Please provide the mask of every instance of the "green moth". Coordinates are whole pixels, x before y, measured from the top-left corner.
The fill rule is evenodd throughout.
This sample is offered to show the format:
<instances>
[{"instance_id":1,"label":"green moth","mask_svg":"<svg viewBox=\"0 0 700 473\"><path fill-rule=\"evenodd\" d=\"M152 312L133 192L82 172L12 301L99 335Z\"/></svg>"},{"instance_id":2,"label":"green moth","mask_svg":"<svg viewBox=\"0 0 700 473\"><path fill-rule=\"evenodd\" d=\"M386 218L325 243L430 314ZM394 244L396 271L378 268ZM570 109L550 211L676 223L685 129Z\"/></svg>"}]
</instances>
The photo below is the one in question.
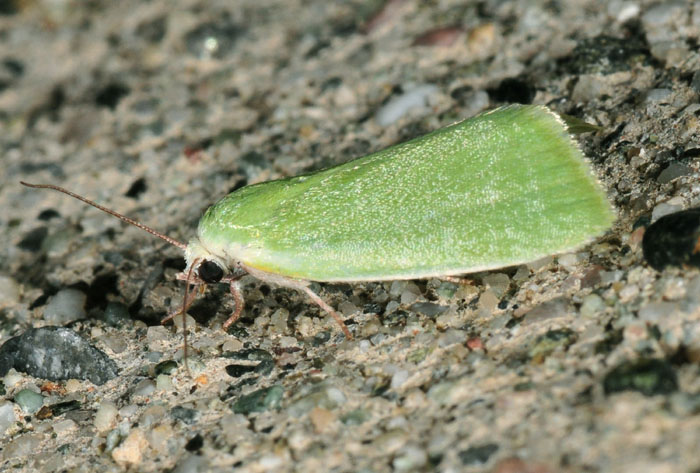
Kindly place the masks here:
<instances>
[{"instance_id":1,"label":"green moth","mask_svg":"<svg viewBox=\"0 0 700 473\"><path fill-rule=\"evenodd\" d=\"M343 282L409 279L452 276L515 265L580 247L610 227L615 215L588 162L570 136L570 127L582 128L582 122L564 119L544 106L513 105L499 108L386 149L322 171L248 186L230 193L208 209L199 222L196 236L186 245L64 189L49 185L25 185L51 188L67 193L165 239L184 250L188 268L178 277L195 285L228 281L237 306L234 313L224 324L225 329L240 316L244 305L238 280L246 273L265 281L302 291L337 320L347 337L352 337L339 315L309 288L309 282ZM186 293L183 311L195 299Z\"/></svg>"}]
</instances>

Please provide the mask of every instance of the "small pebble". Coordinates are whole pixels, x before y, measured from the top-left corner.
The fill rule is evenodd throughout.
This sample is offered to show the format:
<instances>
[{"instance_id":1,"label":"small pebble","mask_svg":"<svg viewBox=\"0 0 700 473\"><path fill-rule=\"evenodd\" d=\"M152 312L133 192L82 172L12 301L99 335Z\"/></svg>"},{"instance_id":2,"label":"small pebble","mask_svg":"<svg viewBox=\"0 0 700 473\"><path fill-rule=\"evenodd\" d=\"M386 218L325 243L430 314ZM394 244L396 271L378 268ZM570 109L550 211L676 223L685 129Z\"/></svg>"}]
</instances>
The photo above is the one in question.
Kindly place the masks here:
<instances>
[{"instance_id":1,"label":"small pebble","mask_svg":"<svg viewBox=\"0 0 700 473\"><path fill-rule=\"evenodd\" d=\"M40 394L32 390L25 388L16 393L14 397L14 401L20 406L23 411L29 414L32 414L39 410L42 406L44 401L44 397Z\"/></svg>"},{"instance_id":2,"label":"small pebble","mask_svg":"<svg viewBox=\"0 0 700 473\"><path fill-rule=\"evenodd\" d=\"M490 273L483 277L482 280L483 283L488 286L495 296L495 297L499 299L504 296L510 285L510 278L506 274L502 273Z\"/></svg>"},{"instance_id":3,"label":"small pebble","mask_svg":"<svg viewBox=\"0 0 700 473\"><path fill-rule=\"evenodd\" d=\"M156 385L154 381L150 379L143 379L136 385L132 393L133 396L148 396L152 394L156 389Z\"/></svg>"},{"instance_id":4,"label":"small pebble","mask_svg":"<svg viewBox=\"0 0 700 473\"><path fill-rule=\"evenodd\" d=\"M452 27L443 27L427 31L414 39L413 44L415 46L432 46L447 47L453 45L458 38L464 34L463 28L451 26Z\"/></svg>"},{"instance_id":5,"label":"small pebble","mask_svg":"<svg viewBox=\"0 0 700 473\"><path fill-rule=\"evenodd\" d=\"M142 461L144 452L148 446L148 443L144 434L139 428L132 430L124 441L117 447L112 450L112 459L123 467L139 465Z\"/></svg>"},{"instance_id":6,"label":"small pebble","mask_svg":"<svg viewBox=\"0 0 700 473\"><path fill-rule=\"evenodd\" d=\"M171 377L165 374L161 374L156 377L156 389L163 391L170 391L174 389Z\"/></svg>"},{"instance_id":7,"label":"small pebble","mask_svg":"<svg viewBox=\"0 0 700 473\"><path fill-rule=\"evenodd\" d=\"M427 464L428 460L427 452L415 444L410 444L401 448L396 454L392 463L394 468L399 471L415 471L419 470Z\"/></svg>"},{"instance_id":8,"label":"small pebble","mask_svg":"<svg viewBox=\"0 0 700 473\"><path fill-rule=\"evenodd\" d=\"M656 179L658 183L663 184L670 182L675 179L679 177L688 175L692 173L692 169L686 165L681 163L676 162L672 162L662 171ZM679 209L675 207L674 211Z\"/></svg>"},{"instance_id":9,"label":"small pebble","mask_svg":"<svg viewBox=\"0 0 700 473\"><path fill-rule=\"evenodd\" d=\"M652 211L651 220L655 222L662 217L673 213L681 211L683 208L683 198L672 198L667 201L657 204Z\"/></svg>"},{"instance_id":10,"label":"small pebble","mask_svg":"<svg viewBox=\"0 0 700 473\"><path fill-rule=\"evenodd\" d=\"M108 432L105 438L105 452L111 453L121 440L121 435L118 429L115 429Z\"/></svg>"},{"instance_id":11,"label":"small pebble","mask_svg":"<svg viewBox=\"0 0 700 473\"><path fill-rule=\"evenodd\" d=\"M284 332L287 330L289 315L289 311L283 308L279 308L273 313L270 318L270 323L274 328L278 332Z\"/></svg>"},{"instance_id":12,"label":"small pebble","mask_svg":"<svg viewBox=\"0 0 700 473\"><path fill-rule=\"evenodd\" d=\"M101 319L109 325L115 327L119 327L131 320L131 318L127 306L121 303L112 301L108 302Z\"/></svg>"},{"instance_id":13,"label":"small pebble","mask_svg":"<svg viewBox=\"0 0 700 473\"><path fill-rule=\"evenodd\" d=\"M426 110L431 100L438 93L438 88L434 85L429 84L427 85L420 85L413 88L401 95L393 98L376 112L375 119L380 126L388 126L398 121L411 110L416 109Z\"/></svg>"},{"instance_id":14,"label":"small pebble","mask_svg":"<svg viewBox=\"0 0 700 473\"><path fill-rule=\"evenodd\" d=\"M592 318L601 312L605 310L605 303L601 297L596 294L590 294L585 296L581 305L580 310L581 315L585 317Z\"/></svg>"},{"instance_id":15,"label":"small pebble","mask_svg":"<svg viewBox=\"0 0 700 473\"><path fill-rule=\"evenodd\" d=\"M147 431L151 427L161 422L168 414L168 409L164 405L156 404L152 404L144 410L139 419L139 425Z\"/></svg>"},{"instance_id":16,"label":"small pebble","mask_svg":"<svg viewBox=\"0 0 700 473\"><path fill-rule=\"evenodd\" d=\"M231 352L240 351L243 347L243 342L237 339L230 339L225 341L221 348L223 352ZM305 319L310 320L308 317L304 317ZM302 317L295 319L298 321Z\"/></svg>"},{"instance_id":17,"label":"small pebble","mask_svg":"<svg viewBox=\"0 0 700 473\"><path fill-rule=\"evenodd\" d=\"M0 401L0 436L3 435L6 430L16 422L16 416L14 410L14 404L9 401Z\"/></svg>"},{"instance_id":18,"label":"small pebble","mask_svg":"<svg viewBox=\"0 0 700 473\"><path fill-rule=\"evenodd\" d=\"M3 383L7 388L13 387L23 380L23 376L14 369L10 369L7 373L3 378Z\"/></svg>"},{"instance_id":19,"label":"small pebble","mask_svg":"<svg viewBox=\"0 0 700 473\"><path fill-rule=\"evenodd\" d=\"M345 395L339 389L332 386L321 385L316 387L310 392L294 400L287 408L290 415L294 417L300 417L315 407L322 407L326 409L334 409L345 403L346 399Z\"/></svg>"},{"instance_id":20,"label":"small pebble","mask_svg":"<svg viewBox=\"0 0 700 473\"><path fill-rule=\"evenodd\" d=\"M309 418L314 427L314 430L318 433L324 432L336 419L335 414L329 410L321 407L314 407L309 413Z\"/></svg>"},{"instance_id":21,"label":"small pebble","mask_svg":"<svg viewBox=\"0 0 700 473\"><path fill-rule=\"evenodd\" d=\"M673 317L678 308L677 304L673 302L661 301L657 302L650 302L641 307L638 313L639 320L650 323L655 324L667 317Z\"/></svg>"},{"instance_id":22,"label":"small pebble","mask_svg":"<svg viewBox=\"0 0 700 473\"><path fill-rule=\"evenodd\" d=\"M547 256L529 263L526 265L529 270L533 272L537 272L545 267L549 265L553 262L554 258L553 256Z\"/></svg>"},{"instance_id":23,"label":"small pebble","mask_svg":"<svg viewBox=\"0 0 700 473\"><path fill-rule=\"evenodd\" d=\"M499 450L499 446L494 443L489 443L471 447L458 453L458 455L463 465L468 466L473 466L485 464L491 457L495 453Z\"/></svg>"},{"instance_id":24,"label":"small pebble","mask_svg":"<svg viewBox=\"0 0 700 473\"><path fill-rule=\"evenodd\" d=\"M429 317L434 317L441 314L445 312L449 309L449 306L444 306L437 304L429 302L419 302L411 305L409 310L425 315Z\"/></svg>"},{"instance_id":25,"label":"small pebble","mask_svg":"<svg viewBox=\"0 0 700 473\"><path fill-rule=\"evenodd\" d=\"M69 323L86 317L85 306L87 296L82 292L76 289L69 288L61 290L51 298L44 310L44 320L53 325L64 325Z\"/></svg>"},{"instance_id":26,"label":"small pebble","mask_svg":"<svg viewBox=\"0 0 700 473\"><path fill-rule=\"evenodd\" d=\"M567 254L561 255L558 258L558 262L560 266L564 267L568 272L572 272L575 269L578 262L578 258L576 254L571 253Z\"/></svg>"},{"instance_id":27,"label":"small pebble","mask_svg":"<svg viewBox=\"0 0 700 473\"><path fill-rule=\"evenodd\" d=\"M15 305L19 301L20 293L20 288L16 281L11 277L4 275L0 275L0 309L1 309Z\"/></svg>"},{"instance_id":28,"label":"small pebble","mask_svg":"<svg viewBox=\"0 0 700 473\"><path fill-rule=\"evenodd\" d=\"M72 431L78 429L76 422L70 419L66 419L55 422L52 427L55 434L59 436L66 435Z\"/></svg>"},{"instance_id":29,"label":"small pebble","mask_svg":"<svg viewBox=\"0 0 700 473\"><path fill-rule=\"evenodd\" d=\"M194 424L197 420L201 414L196 409L188 408L181 406L175 406L170 410L170 414L173 418L181 421L187 424Z\"/></svg>"},{"instance_id":30,"label":"small pebble","mask_svg":"<svg viewBox=\"0 0 700 473\"><path fill-rule=\"evenodd\" d=\"M77 392L83 389L83 383L80 381L76 379L70 379L65 382L64 388L65 388L67 393L72 393Z\"/></svg>"},{"instance_id":31,"label":"small pebble","mask_svg":"<svg viewBox=\"0 0 700 473\"><path fill-rule=\"evenodd\" d=\"M211 471L207 458L203 456L197 455L192 455L180 461L174 470L172 470L172 473L201 473Z\"/></svg>"},{"instance_id":32,"label":"small pebble","mask_svg":"<svg viewBox=\"0 0 700 473\"><path fill-rule=\"evenodd\" d=\"M401 304L407 305L411 304L417 300L420 296L420 292L417 287L417 286L409 284L406 288L401 294L400 300Z\"/></svg>"},{"instance_id":33,"label":"small pebble","mask_svg":"<svg viewBox=\"0 0 700 473\"><path fill-rule=\"evenodd\" d=\"M127 349L128 345L128 341L122 336L108 336L106 335L98 338L115 354L123 353Z\"/></svg>"},{"instance_id":34,"label":"small pebble","mask_svg":"<svg viewBox=\"0 0 700 473\"><path fill-rule=\"evenodd\" d=\"M409 371L405 370L398 370L392 375L391 384L391 389L397 389L401 387L408 379L410 375Z\"/></svg>"},{"instance_id":35,"label":"small pebble","mask_svg":"<svg viewBox=\"0 0 700 473\"><path fill-rule=\"evenodd\" d=\"M75 378L89 380L95 384L100 385L117 376L118 370L116 364L103 352L95 347L75 332L67 328L52 326L48 326L28 330L21 335L7 340L0 348L0 375L4 375L11 367L35 377L55 381Z\"/></svg>"},{"instance_id":36,"label":"small pebble","mask_svg":"<svg viewBox=\"0 0 700 473\"><path fill-rule=\"evenodd\" d=\"M278 385L267 388L263 388L246 395L242 396L232 403L231 407L234 413L247 414L255 412L264 412L270 410L275 410L280 407L282 398L284 394L284 389Z\"/></svg>"},{"instance_id":37,"label":"small pebble","mask_svg":"<svg viewBox=\"0 0 700 473\"><path fill-rule=\"evenodd\" d=\"M172 426L168 423L162 423L147 431L147 438L150 445L154 450L163 454L167 453L168 441L172 439L175 434Z\"/></svg>"},{"instance_id":38,"label":"small pebble","mask_svg":"<svg viewBox=\"0 0 700 473\"><path fill-rule=\"evenodd\" d=\"M99 432L103 432L113 428L116 424L116 420L118 412L116 405L110 401L102 401L98 409L95 414L94 425Z\"/></svg>"},{"instance_id":39,"label":"small pebble","mask_svg":"<svg viewBox=\"0 0 700 473\"><path fill-rule=\"evenodd\" d=\"M669 100L673 92L669 89L661 88L656 89L650 89L646 94L646 101L652 103L668 103Z\"/></svg>"}]
</instances>

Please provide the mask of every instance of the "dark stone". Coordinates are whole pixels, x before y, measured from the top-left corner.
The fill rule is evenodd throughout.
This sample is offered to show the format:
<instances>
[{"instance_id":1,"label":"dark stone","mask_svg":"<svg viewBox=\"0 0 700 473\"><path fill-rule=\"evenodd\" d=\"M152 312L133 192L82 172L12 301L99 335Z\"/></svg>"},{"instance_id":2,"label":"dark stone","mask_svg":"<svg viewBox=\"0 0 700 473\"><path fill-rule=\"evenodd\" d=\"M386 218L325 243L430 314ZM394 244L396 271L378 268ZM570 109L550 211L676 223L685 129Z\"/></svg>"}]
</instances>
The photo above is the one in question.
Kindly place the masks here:
<instances>
[{"instance_id":1,"label":"dark stone","mask_svg":"<svg viewBox=\"0 0 700 473\"><path fill-rule=\"evenodd\" d=\"M136 199L144 192L147 190L147 186L145 178L140 178L134 181L124 196Z\"/></svg>"},{"instance_id":2,"label":"dark stone","mask_svg":"<svg viewBox=\"0 0 700 473\"><path fill-rule=\"evenodd\" d=\"M107 303L104 312L101 312L99 318L112 327L121 327L131 320L131 317L127 306L122 303L113 301Z\"/></svg>"},{"instance_id":3,"label":"dark stone","mask_svg":"<svg viewBox=\"0 0 700 473\"><path fill-rule=\"evenodd\" d=\"M644 257L654 269L662 270L667 266L675 266L690 265L700 267L700 208L693 208L664 216L660 218L647 229L643 237L642 246Z\"/></svg>"},{"instance_id":4,"label":"dark stone","mask_svg":"<svg viewBox=\"0 0 700 473\"><path fill-rule=\"evenodd\" d=\"M321 331L314 336L311 342L312 346L317 347L322 345L328 342L331 338L331 332L329 331Z\"/></svg>"},{"instance_id":5,"label":"dark stone","mask_svg":"<svg viewBox=\"0 0 700 473\"><path fill-rule=\"evenodd\" d=\"M175 360L166 360L157 364L154 369L155 374L158 375L163 374L168 375L172 373L177 370L178 364Z\"/></svg>"},{"instance_id":6,"label":"dark stone","mask_svg":"<svg viewBox=\"0 0 700 473\"><path fill-rule=\"evenodd\" d=\"M255 366L255 372L264 376L269 375L272 371L275 366L275 362L272 360L264 360L259 363L259 364Z\"/></svg>"},{"instance_id":7,"label":"dark stone","mask_svg":"<svg viewBox=\"0 0 700 473\"><path fill-rule=\"evenodd\" d=\"M81 402L75 400L57 403L49 406L42 406L40 410L34 415L39 419L45 419L59 416L65 413L77 410L81 408Z\"/></svg>"},{"instance_id":8,"label":"dark stone","mask_svg":"<svg viewBox=\"0 0 700 473\"><path fill-rule=\"evenodd\" d=\"M167 31L166 19L163 15L154 19L147 20L140 23L135 30L135 34L141 37L145 40L152 43L158 43L163 39Z\"/></svg>"},{"instance_id":9,"label":"dark stone","mask_svg":"<svg viewBox=\"0 0 700 473\"><path fill-rule=\"evenodd\" d=\"M498 444L490 443L479 445L480 446L471 447L458 453L460 459L464 465L478 465L486 463L489 459L499 448Z\"/></svg>"},{"instance_id":10,"label":"dark stone","mask_svg":"<svg viewBox=\"0 0 700 473\"><path fill-rule=\"evenodd\" d=\"M43 221L47 221L53 218L61 217L60 216L60 214L54 209L48 209L41 211L38 216L37 219Z\"/></svg>"},{"instance_id":11,"label":"dark stone","mask_svg":"<svg viewBox=\"0 0 700 473\"><path fill-rule=\"evenodd\" d=\"M116 364L103 352L95 347L75 332L66 328L49 326L29 330L19 336L10 339L0 347L0 376L3 376L12 368L35 377L54 381L70 379L88 380L96 384L100 385L117 376L118 370Z\"/></svg>"},{"instance_id":12,"label":"dark stone","mask_svg":"<svg viewBox=\"0 0 700 473\"><path fill-rule=\"evenodd\" d=\"M187 424L194 424L199 416L199 412L195 409L180 406L176 406L171 409L170 414L174 419L179 420Z\"/></svg>"},{"instance_id":13,"label":"dark stone","mask_svg":"<svg viewBox=\"0 0 700 473\"><path fill-rule=\"evenodd\" d=\"M199 434L197 434L189 440L185 445L185 449L190 452L199 451L203 447L204 441L203 437Z\"/></svg>"},{"instance_id":14,"label":"dark stone","mask_svg":"<svg viewBox=\"0 0 700 473\"><path fill-rule=\"evenodd\" d=\"M405 324L408 314L405 310L396 310L392 312L387 314L386 313L381 316L381 321L384 326L391 327L400 325Z\"/></svg>"},{"instance_id":15,"label":"dark stone","mask_svg":"<svg viewBox=\"0 0 700 473\"><path fill-rule=\"evenodd\" d=\"M116 83L112 83L103 88L96 94L95 103L100 106L106 107L111 109L115 109L121 99L129 93L130 89L124 85Z\"/></svg>"},{"instance_id":16,"label":"dark stone","mask_svg":"<svg viewBox=\"0 0 700 473\"><path fill-rule=\"evenodd\" d=\"M43 243L48 234L48 229L45 227L40 227L32 230L27 233L18 244L18 247L24 250L33 252L37 252L40 250Z\"/></svg>"},{"instance_id":17,"label":"dark stone","mask_svg":"<svg viewBox=\"0 0 700 473\"><path fill-rule=\"evenodd\" d=\"M622 342L624 337L623 335L622 328L617 330L612 330L607 332L605 337L602 341L597 342L594 349L596 354L602 354L606 355L613 351L614 348Z\"/></svg>"},{"instance_id":18,"label":"dark stone","mask_svg":"<svg viewBox=\"0 0 700 473\"><path fill-rule=\"evenodd\" d=\"M232 377L239 377L251 372L255 371L257 365L248 365L232 364L226 366L225 369L228 375Z\"/></svg>"},{"instance_id":19,"label":"dark stone","mask_svg":"<svg viewBox=\"0 0 700 473\"><path fill-rule=\"evenodd\" d=\"M534 98L536 93L535 87L531 84L520 78L506 78L496 88L488 89L490 97L497 102L511 103L530 104Z\"/></svg>"},{"instance_id":20,"label":"dark stone","mask_svg":"<svg viewBox=\"0 0 700 473\"><path fill-rule=\"evenodd\" d=\"M260 361L273 360L273 356L268 352L261 349L253 348L251 349L247 349L241 350L234 352L226 352L221 355L222 357L237 360Z\"/></svg>"},{"instance_id":21,"label":"dark stone","mask_svg":"<svg viewBox=\"0 0 700 473\"><path fill-rule=\"evenodd\" d=\"M269 387L261 389L240 397L239 399L232 403L231 407L234 413L247 414L257 412L262 412L273 409L279 408L285 390L279 385Z\"/></svg>"},{"instance_id":22,"label":"dark stone","mask_svg":"<svg viewBox=\"0 0 700 473\"><path fill-rule=\"evenodd\" d=\"M678 389L676 372L668 361L660 359L639 359L641 360L623 362L608 373L603 380L604 392L608 394L630 390L637 391L647 396L659 394L668 394L674 392Z\"/></svg>"},{"instance_id":23,"label":"dark stone","mask_svg":"<svg viewBox=\"0 0 700 473\"><path fill-rule=\"evenodd\" d=\"M441 314L445 312L449 309L449 306L444 306L437 304L429 302L419 302L411 305L410 310L420 313L429 317L434 317Z\"/></svg>"}]
</instances>

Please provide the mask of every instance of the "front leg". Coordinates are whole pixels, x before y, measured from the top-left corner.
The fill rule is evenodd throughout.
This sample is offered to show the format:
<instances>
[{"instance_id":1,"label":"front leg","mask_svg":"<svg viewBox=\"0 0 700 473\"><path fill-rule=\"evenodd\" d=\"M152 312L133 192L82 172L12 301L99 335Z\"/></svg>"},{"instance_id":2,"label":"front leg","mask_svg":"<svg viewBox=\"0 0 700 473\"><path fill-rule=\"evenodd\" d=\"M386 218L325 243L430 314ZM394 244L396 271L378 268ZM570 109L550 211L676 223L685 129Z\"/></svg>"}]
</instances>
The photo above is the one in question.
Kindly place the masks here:
<instances>
[{"instance_id":1,"label":"front leg","mask_svg":"<svg viewBox=\"0 0 700 473\"><path fill-rule=\"evenodd\" d=\"M187 311L195 301L197 295L197 291L195 289L183 302L183 306L176 310L172 311L165 317L161 321L161 325L172 319L176 316ZM201 288L200 291L204 289L203 282L196 280L192 281L187 282L193 285L197 288ZM187 281L187 275L184 273L178 273L175 279Z\"/></svg>"},{"instance_id":2,"label":"front leg","mask_svg":"<svg viewBox=\"0 0 700 473\"><path fill-rule=\"evenodd\" d=\"M225 330L239 319L243 311L245 302L241 292L240 281L241 275L237 276L233 276L224 279L230 282L230 291L235 303L235 308L233 313L224 323L222 327Z\"/></svg>"},{"instance_id":3,"label":"front leg","mask_svg":"<svg viewBox=\"0 0 700 473\"><path fill-rule=\"evenodd\" d=\"M332 316L340 327L343 332L348 340L352 340L353 338L351 333L345 324L341 316L328 304L319 296L314 292L307 286L301 285L302 286L297 286L300 290L304 291L311 299L314 302L325 311Z\"/></svg>"}]
</instances>

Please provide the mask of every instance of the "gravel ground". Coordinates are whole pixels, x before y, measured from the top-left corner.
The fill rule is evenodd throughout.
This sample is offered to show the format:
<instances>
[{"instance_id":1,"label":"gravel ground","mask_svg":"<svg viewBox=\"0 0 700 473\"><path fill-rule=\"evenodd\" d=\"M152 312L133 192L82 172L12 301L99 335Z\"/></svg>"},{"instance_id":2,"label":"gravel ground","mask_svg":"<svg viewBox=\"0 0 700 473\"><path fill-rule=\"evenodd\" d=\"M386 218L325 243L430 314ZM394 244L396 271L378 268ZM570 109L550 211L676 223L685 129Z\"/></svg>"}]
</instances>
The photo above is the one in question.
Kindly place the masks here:
<instances>
[{"instance_id":1,"label":"gravel ground","mask_svg":"<svg viewBox=\"0 0 700 473\"><path fill-rule=\"evenodd\" d=\"M700 472L700 275L694 253L673 265L674 238L698 239L698 213L683 214L691 223L659 244L663 258L652 268L641 251L644 230L661 216L700 205L700 55L700 2L608 1L302 1L294 0L65 2L0 1L0 239L0 342L14 338L0 354L0 363L15 365L0 380L0 469L4 471L291 471ZM211 287L189 311L190 376L183 367L183 333L158 321L181 302L184 289L174 276L185 264L178 249L68 197L20 186L18 180L62 185L187 242L205 208L236 187L327 167L408 139L500 105L514 102L543 104L603 127L579 138L620 217L611 231L577 253L549 257L528 265L466 276L463 284L434 280L313 286L346 317L356 339L347 342L336 325L300 293L244 278L247 309L228 334L220 328L234 306L225 286ZM57 372L70 379L50 381Z\"/></svg>"}]
</instances>

